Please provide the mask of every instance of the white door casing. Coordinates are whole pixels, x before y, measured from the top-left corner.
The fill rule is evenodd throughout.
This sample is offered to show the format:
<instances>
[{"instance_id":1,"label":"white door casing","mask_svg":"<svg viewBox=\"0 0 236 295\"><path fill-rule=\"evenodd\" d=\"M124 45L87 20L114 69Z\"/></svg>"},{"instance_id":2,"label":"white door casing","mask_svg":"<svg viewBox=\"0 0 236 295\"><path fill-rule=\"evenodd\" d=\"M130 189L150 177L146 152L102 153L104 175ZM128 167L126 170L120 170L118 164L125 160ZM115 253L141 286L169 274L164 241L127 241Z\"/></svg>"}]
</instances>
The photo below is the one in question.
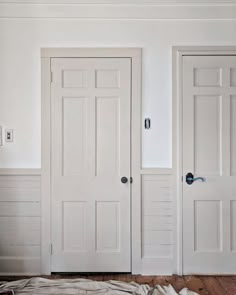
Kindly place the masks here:
<instances>
[{"instance_id":1,"label":"white door casing","mask_svg":"<svg viewBox=\"0 0 236 295\"><path fill-rule=\"evenodd\" d=\"M51 86L51 142L51 179L52 199L51 203L52 225L52 263L51 270L61 272L131 272L130 238L130 183L121 183L121 177L125 175L128 179L131 175L130 166L130 136L131 104L131 62L129 58L52 58L51 63L53 82Z\"/></svg>"},{"instance_id":2,"label":"white door casing","mask_svg":"<svg viewBox=\"0 0 236 295\"><path fill-rule=\"evenodd\" d=\"M183 56L183 63L183 274L236 274L236 268L236 165L236 56ZM188 172L192 172L195 177L205 177L205 183L200 180L190 185L186 184L185 177Z\"/></svg>"}]
</instances>

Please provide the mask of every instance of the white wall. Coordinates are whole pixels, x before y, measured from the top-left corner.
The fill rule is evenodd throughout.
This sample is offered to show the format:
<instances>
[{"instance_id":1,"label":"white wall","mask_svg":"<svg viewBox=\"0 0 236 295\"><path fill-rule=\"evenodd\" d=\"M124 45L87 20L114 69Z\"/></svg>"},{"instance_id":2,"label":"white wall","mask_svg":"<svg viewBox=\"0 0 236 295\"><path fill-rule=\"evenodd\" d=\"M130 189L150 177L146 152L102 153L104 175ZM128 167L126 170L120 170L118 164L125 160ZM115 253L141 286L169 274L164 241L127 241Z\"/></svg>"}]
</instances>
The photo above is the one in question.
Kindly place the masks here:
<instances>
[{"instance_id":1,"label":"white wall","mask_svg":"<svg viewBox=\"0 0 236 295\"><path fill-rule=\"evenodd\" d=\"M143 117L151 118L152 130L143 130L143 167L171 167L171 49L173 45L236 45L236 21L231 19L187 20L135 19L126 20L122 19L111 20L107 19L31 18L0 18L0 125L14 129L15 141L0 147L0 168L40 168L40 48L45 47L143 47Z\"/></svg>"},{"instance_id":2,"label":"white wall","mask_svg":"<svg viewBox=\"0 0 236 295\"><path fill-rule=\"evenodd\" d=\"M78 4L81 0L69 0L71 4L63 5L63 0L0 0L0 126L14 130L14 143L9 143L0 148L0 168L40 168L40 99L40 48L47 47L143 47L143 101L142 116L151 118L152 129L143 131L143 167L171 167L171 50L173 45L236 45L236 0L149 0L102 0L105 3L113 3L114 5L100 5ZM0 273L40 273L40 258L39 253L40 231L38 226L41 215L36 212L29 220L24 218L30 212L32 203L39 209L40 201L40 175L32 177L30 170L19 169L23 175L0 176L0 201L5 211L0 212L0 218L5 222L0 227L1 236L8 231L8 225L10 221L12 235L0 244L1 251L0 260L5 262L0 269ZM163 171L156 169L142 170L142 211L142 252L141 273L146 274L170 274L176 271L176 202L171 173L162 175ZM33 254L27 244L19 247L18 236L26 236L36 234L36 249ZM27 229L36 217L36 233ZM3 174L18 173L11 170L3 170ZM84 2L98 3L100 0L88 0ZM5 212L13 214L6 220ZM153 199L158 207L153 211ZM22 226L17 221L23 218L24 222ZM116 1L133 5L123 4L116 5ZM21 205L27 201L28 208ZM25 211L19 215L21 206ZM153 215L150 219L149 209ZM160 232L153 234L157 228ZM147 2L156 4L149 6ZM14 246L9 249L9 244Z\"/></svg>"}]
</instances>

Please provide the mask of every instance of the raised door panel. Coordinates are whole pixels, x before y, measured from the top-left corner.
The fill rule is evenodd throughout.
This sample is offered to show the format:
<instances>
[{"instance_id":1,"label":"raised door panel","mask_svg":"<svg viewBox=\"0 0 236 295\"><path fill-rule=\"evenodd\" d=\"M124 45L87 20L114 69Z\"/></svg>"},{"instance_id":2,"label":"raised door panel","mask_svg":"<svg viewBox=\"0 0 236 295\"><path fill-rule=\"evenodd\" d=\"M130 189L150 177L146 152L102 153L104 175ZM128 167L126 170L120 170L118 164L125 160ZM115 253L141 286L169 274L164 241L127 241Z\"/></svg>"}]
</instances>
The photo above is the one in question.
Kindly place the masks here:
<instances>
[{"instance_id":1,"label":"raised door panel","mask_svg":"<svg viewBox=\"0 0 236 295\"><path fill-rule=\"evenodd\" d=\"M62 88L87 88L88 86L88 75L89 75L88 71L84 70L68 69L67 71L66 69L62 71Z\"/></svg>"},{"instance_id":2,"label":"raised door panel","mask_svg":"<svg viewBox=\"0 0 236 295\"><path fill-rule=\"evenodd\" d=\"M236 176L236 94L235 96L231 96L231 106L230 104L231 112L231 174L232 176Z\"/></svg>"},{"instance_id":3,"label":"raised door panel","mask_svg":"<svg viewBox=\"0 0 236 295\"><path fill-rule=\"evenodd\" d=\"M96 176L110 176L119 175L120 149L120 144L119 140L120 136L120 116L119 97L97 97L96 100Z\"/></svg>"},{"instance_id":4,"label":"raised door panel","mask_svg":"<svg viewBox=\"0 0 236 295\"><path fill-rule=\"evenodd\" d=\"M70 98L66 97L68 98L63 98L63 105L62 109L63 115L62 114L63 120L63 150L62 148L63 156L63 175L66 176L78 174L79 175L83 175L86 173L88 166L88 146L87 131L88 125L87 120L88 104L87 102L88 98Z\"/></svg>"},{"instance_id":5,"label":"raised door panel","mask_svg":"<svg viewBox=\"0 0 236 295\"><path fill-rule=\"evenodd\" d=\"M220 68L194 68L194 73L193 71L194 77L194 86L201 87L209 87L214 86L218 87L222 86L222 69Z\"/></svg>"},{"instance_id":6,"label":"raised door panel","mask_svg":"<svg viewBox=\"0 0 236 295\"><path fill-rule=\"evenodd\" d=\"M101 202L96 202L96 252L120 252L120 217L121 219L120 212L120 206L119 202L108 202L105 201Z\"/></svg>"},{"instance_id":7,"label":"raised door panel","mask_svg":"<svg viewBox=\"0 0 236 295\"><path fill-rule=\"evenodd\" d=\"M194 251L199 252L209 252L222 251L222 207L220 201L195 201L194 204Z\"/></svg>"},{"instance_id":8,"label":"raised door panel","mask_svg":"<svg viewBox=\"0 0 236 295\"><path fill-rule=\"evenodd\" d=\"M221 175L220 167L221 169L220 156L220 148L221 128L220 124L221 112L221 97L217 96L194 96L194 123L195 127L194 134L194 168L195 174L200 175Z\"/></svg>"},{"instance_id":9,"label":"raised door panel","mask_svg":"<svg viewBox=\"0 0 236 295\"><path fill-rule=\"evenodd\" d=\"M236 252L236 200L231 200L230 205L230 231L231 243L230 247L232 252Z\"/></svg>"},{"instance_id":10,"label":"raised door panel","mask_svg":"<svg viewBox=\"0 0 236 295\"><path fill-rule=\"evenodd\" d=\"M95 87L98 88L120 88L120 71L118 70L106 70L100 69L95 71Z\"/></svg>"},{"instance_id":11,"label":"raised door panel","mask_svg":"<svg viewBox=\"0 0 236 295\"><path fill-rule=\"evenodd\" d=\"M62 216L63 230L63 252L87 252L88 246L87 236L88 234L87 222L88 216L88 206L87 202L77 202L63 202L63 206L62 210L63 210ZM74 229L76 225L76 233Z\"/></svg>"},{"instance_id":12,"label":"raised door panel","mask_svg":"<svg viewBox=\"0 0 236 295\"><path fill-rule=\"evenodd\" d=\"M235 68L231 68L230 71L230 86L232 87L236 87L236 66Z\"/></svg>"}]
</instances>

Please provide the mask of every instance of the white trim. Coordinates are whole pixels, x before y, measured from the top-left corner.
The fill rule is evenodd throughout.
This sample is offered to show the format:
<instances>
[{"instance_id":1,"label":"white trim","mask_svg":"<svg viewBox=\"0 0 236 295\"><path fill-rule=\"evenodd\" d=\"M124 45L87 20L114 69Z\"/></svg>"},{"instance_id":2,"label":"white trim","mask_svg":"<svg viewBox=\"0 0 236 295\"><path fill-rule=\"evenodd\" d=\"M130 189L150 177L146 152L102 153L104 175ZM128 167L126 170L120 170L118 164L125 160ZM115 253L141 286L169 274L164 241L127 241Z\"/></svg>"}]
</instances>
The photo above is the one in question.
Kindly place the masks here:
<instances>
[{"instance_id":1,"label":"white trim","mask_svg":"<svg viewBox=\"0 0 236 295\"><path fill-rule=\"evenodd\" d=\"M101 5L106 4L119 5L123 4L124 5L139 5L137 4L146 5L154 4L157 5L181 5L185 4L190 5L197 5L201 4L201 5L205 4L209 5L210 4L214 5L219 4L223 5L228 4L236 4L236 0L68 0L15 0L0 0L0 3L10 4L96 4Z\"/></svg>"},{"instance_id":2,"label":"white trim","mask_svg":"<svg viewBox=\"0 0 236 295\"><path fill-rule=\"evenodd\" d=\"M141 157L141 134L140 136L141 117L141 48L103 48L91 48L71 49L60 48L56 49L41 49L42 83L42 181L42 190L41 203L42 213L41 218L42 222L41 245L41 274L51 274L51 260L50 249L51 239L50 196L50 165L51 161L50 136L50 79L50 59L54 57L127 57L131 58L132 64L132 87L131 85L132 113L131 142L131 168L133 180L131 195L131 236L132 244L131 248L132 260L132 273L137 274L141 273L141 177L140 173Z\"/></svg>"},{"instance_id":3,"label":"white trim","mask_svg":"<svg viewBox=\"0 0 236 295\"><path fill-rule=\"evenodd\" d=\"M131 137L131 170L133 179L133 183L131 189L131 257L131 264L132 274L141 274L141 245L142 241L141 236L141 224L142 220L141 211L141 177L140 173L141 161L141 111L142 89L142 49L139 48L135 49L130 49L129 47L128 52L132 62L132 69L131 102L132 108ZM120 51L126 52L126 48Z\"/></svg>"},{"instance_id":4,"label":"white trim","mask_svg":"<svg viewBox=\"0 0 236 295\"><path fill-rule=\"evenodd\" d=\"M172 80L173 90L172 94L173 98L173 143L173 164L175 184L174 183L175 188L177 205L177 220L176 241L177 245L176 250L176 264L177 268L175 272L180 275L184 274L183 273L183 230L182 232L183 224L183 217L182 205L183 201L182 186L182 142L183 138L182 133L182 90L183 81L182 72L183 56L200 55L236 55L236 46L177 46L173 47L172 56Z\"/></svg>"},{"instance_id":5,"label":"white trim","mask_svg":"<svg viewBox=\"0 0 236 295\"><path fill-rule=\"evenodd\" d=\"M173 259L169 257L161 257L157 258L155 257L151 257L149 258L143 258L142 265L142 275L146 275L163 276L171 276L173 273Z\"/></svg>"},{"instance_id":6,"label":"white trim","mask_svg":"<svg viewBox=\"0 0 236 295\"><path fill-rule=\"evenodd\" d=\"M42 48L41 51L41 57L47 58L58 57L56 58L71 57L78 57L78 53L80 57L90 57L94 56L94 54L95 48L80 48L82 49L74 48ZM135 57L140 58L141 56L140 49L138 48L96 48L96 57L106 57L104 56L113 57L125 57L134 59ZM79 54L78 52L79 49Z\"/></svg>"},{"instance_id":7,"label":"white trim","mask_svg":"<svg viewBox=\"0 0 236 295\"><path fill-rule=\"evenodd\" d=\"M215 3L211 2L203 2L199 3L195 2L187 3L163 3L153 3L134 3L130 4L113 2L111 3L94 4L90 3L75 3L73 0L72 3L58 2L51 3L39 2L35 3L31 2L0 2L0 18L59 18L63 19L72 18L88 20L86 19L101 19L118 20L122 19L145 20L226 20L236 20L236 2L219 2Z\"/></svg>"},{"instance_id":8,"label":"white trim","mask_svg":"<svg viewBox=\"0 0 236 295\"><path fill-rule=\"evenodd\" d=\"M50 123L51 105L50 101L51 83L51 75L50 58L41 58L41 78L42 84L41 91L42 95L41 114L41 130L42 134L41 149L41 165L42 169L41 184L41 274L51 274L51 224L50 220L51 201L51 192L50 179L51 175L50 170L50 152L51 154L50 145L51 140L50 135Z\"/></svg>"},{"instance_id":9,"label":"white trim","mask_svg":"<svg viewBox=\"0 0 236 295\"><path fill-rule=\"evenodd\" d=\"M141 174L142 175L172 175L173 173L173 169L171 168L143 168L143 170L142 168L140 172Z\"/></svg>"},{"instance_id":10,"label":"white trim","mask_svg":"<svg viewBox=\"0 0 236 295\"><path fill-rule=\"evenodd\" d=\"M41 174L41 169L37 168L0 168L0 173L1 177L3 175L36 175L40 176Z\"/></svg>"}]
</instances>

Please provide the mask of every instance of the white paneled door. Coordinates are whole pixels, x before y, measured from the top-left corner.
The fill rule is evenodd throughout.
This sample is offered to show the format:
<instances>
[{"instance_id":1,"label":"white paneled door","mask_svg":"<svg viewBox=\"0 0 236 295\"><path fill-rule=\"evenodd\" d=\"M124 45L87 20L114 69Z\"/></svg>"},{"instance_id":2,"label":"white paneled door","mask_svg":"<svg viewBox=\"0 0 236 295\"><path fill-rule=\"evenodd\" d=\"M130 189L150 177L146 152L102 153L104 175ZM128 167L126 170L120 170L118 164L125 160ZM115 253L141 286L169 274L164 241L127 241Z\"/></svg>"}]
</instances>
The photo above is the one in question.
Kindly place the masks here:
<instances>
[{"instance_id":1,"label":"white paneled door","mask_svg":"<svg viewBox=\"0 0 236 295\"><path fill-rule=\"evenodd\" d=\"M236 274L236 268L236 56L183 56L183 65L183 270L185 274L195 273L202 274Z\"/></svg>"},{"instance_id":2,"label":"white paneled door","mask_svg":"<svg viewBox=\"0 0 236 295\"><path fill-rule=\"evenodd\" d=\"M130 139L131 109L131 63L129 58L53 58L51 63L52 75L51 95L52 129L52 172L52 264L51 271L56 272L131 272L130 238Z\"/></svg>"}]
</instances>

